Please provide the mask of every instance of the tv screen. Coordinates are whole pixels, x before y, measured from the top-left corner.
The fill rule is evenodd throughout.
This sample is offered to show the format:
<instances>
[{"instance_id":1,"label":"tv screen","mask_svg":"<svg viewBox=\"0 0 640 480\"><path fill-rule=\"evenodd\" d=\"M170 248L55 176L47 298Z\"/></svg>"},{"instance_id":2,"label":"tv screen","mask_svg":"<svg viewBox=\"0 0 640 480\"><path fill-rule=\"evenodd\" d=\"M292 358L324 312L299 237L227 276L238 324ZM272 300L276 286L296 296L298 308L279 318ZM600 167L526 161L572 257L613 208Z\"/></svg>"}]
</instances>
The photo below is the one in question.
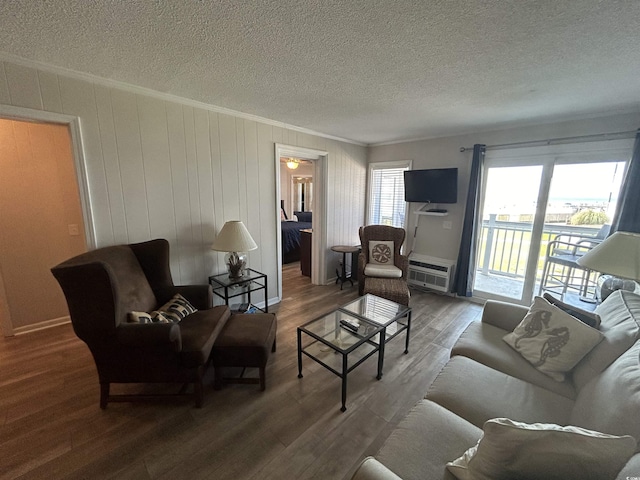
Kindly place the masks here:
<instances>
[{"instance_id":1,"label":"tv screen","mask_svg":"<svg viewBox=\"0 0 640 480\"><path fill-rule=\"evenodd\" d=\"M452 204L457 202L457 186L458 168L444 168L442 169L409 170L404 172L405 198L405 202L443 204Z\"/></svg>"}]
</instances>

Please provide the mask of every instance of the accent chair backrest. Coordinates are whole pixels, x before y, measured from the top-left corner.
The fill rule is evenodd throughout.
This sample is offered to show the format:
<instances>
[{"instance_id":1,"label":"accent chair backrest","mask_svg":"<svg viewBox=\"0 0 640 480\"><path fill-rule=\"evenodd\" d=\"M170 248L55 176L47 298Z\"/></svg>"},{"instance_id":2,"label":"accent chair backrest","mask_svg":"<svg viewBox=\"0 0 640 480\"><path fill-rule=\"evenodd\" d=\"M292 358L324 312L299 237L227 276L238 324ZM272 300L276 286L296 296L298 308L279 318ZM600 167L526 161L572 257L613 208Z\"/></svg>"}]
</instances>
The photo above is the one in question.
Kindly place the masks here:
<instances>
[{"instance_id":1,"label":"accent chair backrest","mask_svg":"<svg viewBox=\"0 0 640 480\"><path fill-rule=\"evenodd\" d=\"M365 255L365 258L368 263L369 259L369 241L394 241L394 262L400 269L400 251L406 236L405 229L401 228L384 225L370 225L368 226L361 226L359 230L362 251Z\"/></svg>"},{"instance_id":2,"label":"accent chair backrest","mask_svg":"<svg viewBox=\"0 0 640 480\"><path fill-rule=\"evenodd\" d=\"M158 305L157 299L133 250L129 245L117 245L98 249L72 258L52 268L52 272L61 286L67 301L74 330L78 336L91 347L93 342L103 342L115 334L115 329L121 322L125 322L129 311L151 311Z\"/></svg>"}]
</instances>

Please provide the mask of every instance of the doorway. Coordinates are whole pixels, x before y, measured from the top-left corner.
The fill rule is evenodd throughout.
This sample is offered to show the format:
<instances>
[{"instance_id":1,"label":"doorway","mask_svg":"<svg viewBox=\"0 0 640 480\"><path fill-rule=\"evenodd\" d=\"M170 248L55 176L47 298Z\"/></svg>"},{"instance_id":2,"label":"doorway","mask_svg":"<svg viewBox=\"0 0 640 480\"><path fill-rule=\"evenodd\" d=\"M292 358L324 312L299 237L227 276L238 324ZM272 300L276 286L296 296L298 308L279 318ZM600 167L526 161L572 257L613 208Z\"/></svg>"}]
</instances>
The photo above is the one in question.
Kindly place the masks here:
<instances>
[{"instance_id":1,"label":"doorway","mask_svg":"<svg viewBox=\"0 0 640 480\"><path fill-rule=\"evenodd\" d=\"M277 254L277 270L278 274L277 283L277 299L282 300L283 233L281 208L284 204L285 197L290 198L292 208L294 200L293 189L288 188L289 184L283 185L281 171L287 166L282 166L281 159L287 158L303 159L312 165L311 175L313 182L312 188L306 188L305 192L312 198L305 198L305 205L312 206L311 265L311 284L320 285L326 283L326 269L325 252L327 243L326 236L326 210L327 168L328 152L319 150L280 144L275 144L276 193L276 202L277 242L279 246ZM293 214L294 209L290 208L291 213L287 212L288 216Z\"/></svg>"},{"instance_id":2,"label":"doorway","mask_svg":"<svg viewBox=\"0 0 640 480\"><path fill-rule=\"evenodd\" d=\"M631 143L627 147L622 140L585 145L564 145L562 151L551 152L546 149L525 149L521 152L488 152L484 167L484 180L482 188L482 221L479 226L474 285L474 296L483 299L495 299L528 305L539 291L549 242L559 236L596 238L613 218L623 174L631 151Z\"/></svg>"},{"instance_id":3,"label":"doorway","mask_svg":"<svg viewBox=\"0 0 640 480\"><path fill-rule=\"evenodd\" d=\"M28 121L23 118L0 118L0 157L2 173L0 180L0 319L4 336L9 336L69 321L65 298L50 272L51 267L67 258L86 251L93 240L88 235L76 168L76 160L71 122L59 123Z\"/></svg>"}]
</instances>

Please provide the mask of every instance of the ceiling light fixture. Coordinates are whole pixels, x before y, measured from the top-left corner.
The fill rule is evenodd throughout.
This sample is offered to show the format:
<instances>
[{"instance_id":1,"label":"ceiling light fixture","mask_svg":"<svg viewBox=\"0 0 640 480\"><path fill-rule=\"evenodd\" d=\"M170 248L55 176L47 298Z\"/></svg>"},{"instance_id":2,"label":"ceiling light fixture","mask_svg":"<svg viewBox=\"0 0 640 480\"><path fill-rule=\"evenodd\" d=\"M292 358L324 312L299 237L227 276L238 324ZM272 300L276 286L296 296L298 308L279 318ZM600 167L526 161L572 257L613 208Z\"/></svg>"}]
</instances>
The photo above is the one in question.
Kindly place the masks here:
<instances>
[{"instance_id":1,"label":"ceiling light fixture","mask_svg":"<svg viewBox=\"0 0 640 480\"><path fill-rule=\"evenodd\" d=\"M298 168L299 164L299 160L294 158L289 158L286 164L289 169L294 170Z\"/></svg>"}]
</instances>

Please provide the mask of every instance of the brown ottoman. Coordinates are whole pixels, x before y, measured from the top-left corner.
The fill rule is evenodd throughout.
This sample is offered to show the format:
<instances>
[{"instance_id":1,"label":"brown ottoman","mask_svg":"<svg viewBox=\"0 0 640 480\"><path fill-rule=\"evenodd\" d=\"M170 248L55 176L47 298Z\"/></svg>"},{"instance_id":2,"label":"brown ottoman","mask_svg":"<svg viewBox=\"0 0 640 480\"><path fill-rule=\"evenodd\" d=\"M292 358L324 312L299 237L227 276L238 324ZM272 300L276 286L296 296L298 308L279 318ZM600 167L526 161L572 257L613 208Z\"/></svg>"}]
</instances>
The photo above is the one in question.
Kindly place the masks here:
<instances>
[{"instance_id":1,"label":"brown ottoman","mask_svg":"<svg viewBox=\"0 0 640 480\"><path fill-rule=\"evenodd\" d=\"M265 390L265 368L270 352L276 352L276 333L277 323L275 314L265 313L255 314L235 314L229 318L215 342L210 357L215 370L214 389L221 389L223 382L236 383L259 383L261 391ZM259 378L223 378L222 367L250 367L259 369Z\"/></svg>"},{"instance_id":2,"label":"brown ottoman","mask_svg":"<svg viewBox=\"0 0 640 480\"><path fill-rule=\"evenodd\" d=\"M384 298L409 307L409 299L410 295L407 283L403 278L388 278L366 277L364 279L364 294L368 293L374 295Z\"/></svg>"}]
</instances>

